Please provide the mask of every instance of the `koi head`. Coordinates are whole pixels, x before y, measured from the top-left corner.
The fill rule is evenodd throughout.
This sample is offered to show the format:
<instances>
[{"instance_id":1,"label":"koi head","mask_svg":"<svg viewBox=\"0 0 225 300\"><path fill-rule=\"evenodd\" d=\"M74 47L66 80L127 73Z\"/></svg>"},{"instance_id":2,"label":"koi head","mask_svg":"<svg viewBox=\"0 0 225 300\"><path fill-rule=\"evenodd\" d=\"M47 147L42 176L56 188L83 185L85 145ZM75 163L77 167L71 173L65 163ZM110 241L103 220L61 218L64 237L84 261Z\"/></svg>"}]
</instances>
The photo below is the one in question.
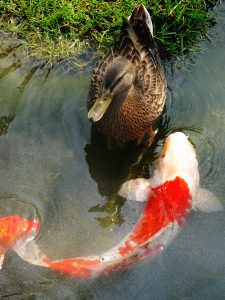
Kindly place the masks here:
<instances>
[{"instance_id":1,"label":"koi head","mask_svg":"<svg viewBox=\"0 0 225 300\"><path fill-rule=\"evenodd\" d=\"M164 147L162 151L161 156L156 163L156 169L153 177L151 181L155 185L161 184L166 181L173 180L178 176L182 178L187 182L191 192L192 196L194 196L199 186L199 176L197 156L195 150L193 146L190 142L185 134L180 132L176 132L169 135L166 140Z\"/></svg>"},{"instance_id":2,"label":"koi head","mask_svg":"<svg viewBox=\"0 0 225 300\"><path fill-rule=\"evenodd\" d=\"M26 242L33 239L37 234L39 230L40 226L40 222L38 221L30 221L17 215L11 215L13 216L8 216L0 218L0 252L3 252L14 247L18 242Z\"/></svg>"}]
</instances>

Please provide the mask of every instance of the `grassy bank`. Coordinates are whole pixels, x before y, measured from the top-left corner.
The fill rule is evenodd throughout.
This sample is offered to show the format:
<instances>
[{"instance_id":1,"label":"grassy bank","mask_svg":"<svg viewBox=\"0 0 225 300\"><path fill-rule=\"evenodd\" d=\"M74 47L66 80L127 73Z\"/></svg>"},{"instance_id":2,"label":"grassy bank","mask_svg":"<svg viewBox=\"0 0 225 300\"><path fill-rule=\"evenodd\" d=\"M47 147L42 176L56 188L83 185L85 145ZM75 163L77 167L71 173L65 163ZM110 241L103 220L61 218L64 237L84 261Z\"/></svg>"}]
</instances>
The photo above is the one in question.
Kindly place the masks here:
<instances>
[{"instance_id":1,"label":"grassy bank","mask_svg":"<svg viewBox=\"0 0 225 300\"><path fill-rule=\"evenodd\" d=\"M112 1L94 0L88 1L74 0L0 0L0 10L1 28L9 30L17 34L26 41L26 46L31 47L33 55L39 56L49 59L55 59L63 57L68 57L89 47L103 51L111 45L120 32L120 27L124 18L128 17L131 13L133 8L139 4L143 3L148 9L151 14L154 23L155 37L163 53L169 56L178 55L186 52L195 47L197 42L206 34L207 30L213 22L213 16L208 13L208 9L216 5L218 1L214 0L141 0L116 0Z\"/></svg>"}]
</instances>

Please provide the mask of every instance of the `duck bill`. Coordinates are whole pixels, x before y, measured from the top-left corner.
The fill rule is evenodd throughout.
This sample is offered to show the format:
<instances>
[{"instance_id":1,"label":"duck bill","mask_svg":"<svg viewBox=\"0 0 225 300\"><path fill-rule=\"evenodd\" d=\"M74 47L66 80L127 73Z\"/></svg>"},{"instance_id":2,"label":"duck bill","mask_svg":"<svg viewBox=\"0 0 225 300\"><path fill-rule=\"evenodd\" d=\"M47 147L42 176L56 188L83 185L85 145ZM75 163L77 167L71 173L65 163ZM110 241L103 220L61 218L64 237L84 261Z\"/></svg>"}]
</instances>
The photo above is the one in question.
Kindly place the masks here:
<instances>
[{"instance_id":1,"label":"duck bill","mask_svg":"<svg viewBox=\"0 0 225 300\"><path fill-rule=\"evenodd\" d=\"M101 99L103 98L98 98L95 102L91 109L89 110L88 114L88 118L92 120L93 122L97 122L98 121L102 118L110 104L112 100L112 98L113 97L109 96L104 100Z\"/></svg>"}]
</instances>

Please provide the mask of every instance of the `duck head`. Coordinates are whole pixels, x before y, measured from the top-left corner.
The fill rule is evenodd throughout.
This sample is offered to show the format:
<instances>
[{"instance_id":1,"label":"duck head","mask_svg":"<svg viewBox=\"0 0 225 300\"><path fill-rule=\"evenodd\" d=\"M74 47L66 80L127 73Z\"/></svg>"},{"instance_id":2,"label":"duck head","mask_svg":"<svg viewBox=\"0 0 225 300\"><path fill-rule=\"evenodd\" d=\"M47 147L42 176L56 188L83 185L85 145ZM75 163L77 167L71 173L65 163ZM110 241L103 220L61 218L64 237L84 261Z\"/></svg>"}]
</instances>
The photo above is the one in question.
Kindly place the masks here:
<instances>
[{"instance_id":1,"label":"duck head","mask_svg":"<svg viewBox=\"0 0 225 300\"><path fill-rule=\"evenodd\" d=\"M95 101L92 107L88 113L88 118L95 122L99 121L103 117L107 110L111 102L119 101L123 101L126 97L134 81L135 77L135 69L132 63L128 59L121 57L117 57L111 62L107 68L104 76L103 77L102 88L102 92L100 96Z\"/></svg>"}]
</instances>

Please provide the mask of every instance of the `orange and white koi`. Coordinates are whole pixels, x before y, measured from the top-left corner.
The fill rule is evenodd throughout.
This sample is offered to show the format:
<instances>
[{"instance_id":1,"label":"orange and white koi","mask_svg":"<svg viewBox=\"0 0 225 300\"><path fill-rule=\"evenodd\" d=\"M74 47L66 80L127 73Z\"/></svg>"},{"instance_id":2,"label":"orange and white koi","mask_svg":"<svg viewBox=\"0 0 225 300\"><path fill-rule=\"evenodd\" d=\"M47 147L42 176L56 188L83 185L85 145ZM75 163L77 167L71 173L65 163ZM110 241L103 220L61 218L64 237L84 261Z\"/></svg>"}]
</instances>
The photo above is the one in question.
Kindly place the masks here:
<instances>
[{"instance_id":1,"label":"orange and white koi","mask_svg":"<svg viewBox=\"0 0 225 300\"><path fill-rule=\"evenodd\" d=\"M156 167L151 179L147 180L142 178L131 180L123 184L119 192L120 195L130 200L143 201L147 201L139 220L130 233L114 247L103 254L84 257L73 258L58 260L50 260L41 252L33 239L38 232L40 226L39 222L22 219L17 216L12 216L0 219L0 251L2 254L2 263L4 253L7 249L12 248L17 252L19 256L30 263L50 268L66 274L80 278L92 278L102 274L110 274L117 270L123 270L160 252L172 241L182 228L191 209L199 209L206 212L221 210L222 206L216 197L211 193L204 189L199 188L199 174L197 158L194 148L183 133L178 132L170 135L166 140L161 156L156 162Z\"/></svg>"},{"instance_id":2,"label":"orange and white koi","mask_svg":"<svg viewBox=\"0 0 225 300\"><path fill-rule=\"evenodd\" d=\"M22 256L22 250L30 241L34 239L38 232L40 227L40 222L35 220L34 221L30 221L17 215L13 215L0 218L0 270L4 259L5 252L9 249L14 249L18 254L18 255ZM25 260L29 261L29 255ZM35 260L30 262L35 263Z\"/></svg>"}]
</instances>

